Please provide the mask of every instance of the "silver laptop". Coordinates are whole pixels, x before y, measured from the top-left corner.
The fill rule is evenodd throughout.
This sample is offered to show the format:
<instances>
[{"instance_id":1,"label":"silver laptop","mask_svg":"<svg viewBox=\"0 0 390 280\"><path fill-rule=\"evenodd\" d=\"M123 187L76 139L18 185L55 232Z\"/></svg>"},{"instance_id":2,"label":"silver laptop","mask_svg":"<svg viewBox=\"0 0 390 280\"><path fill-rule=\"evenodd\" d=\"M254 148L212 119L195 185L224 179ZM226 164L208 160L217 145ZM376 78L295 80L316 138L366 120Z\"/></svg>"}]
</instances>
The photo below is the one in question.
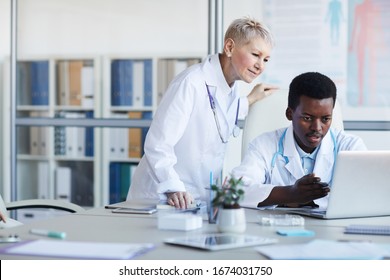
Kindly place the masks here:
<instances>
[{"instance_id":1,"label":"silver laptop","mask_svg":"<svg viewBox=\"0 0 390 280\"><path fill-rule=\"evenodd\" d=\"M326 211L317 209L299 209L295 208L288 212L326 219L351 218L364 217L385 216L390 215L390 151L342 151L338 153L334 172L333 181L329 195L328 207Z\"/></svg>"}]
</instances>

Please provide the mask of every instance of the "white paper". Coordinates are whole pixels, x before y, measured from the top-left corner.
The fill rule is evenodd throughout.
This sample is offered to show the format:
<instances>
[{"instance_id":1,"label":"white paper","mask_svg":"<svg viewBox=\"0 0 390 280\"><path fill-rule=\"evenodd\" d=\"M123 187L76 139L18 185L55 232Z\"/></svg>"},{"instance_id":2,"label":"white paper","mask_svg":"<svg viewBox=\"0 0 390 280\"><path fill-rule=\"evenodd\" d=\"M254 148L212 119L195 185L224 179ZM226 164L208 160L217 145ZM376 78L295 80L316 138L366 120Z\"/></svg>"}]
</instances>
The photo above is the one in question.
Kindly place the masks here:
<instances>
[{"instance_id":1,"label":"white paper","mask_svg":"<svg viewBox=\"0 0 390 280\"><path fill-rule=\"evenodd\" d=\"M154 248L154 244L146 243L137 244L135 243L113 243L91 242L83 242L51 240L35 240L33 241L4 248L4 253L8 254L27 255L66 258L87 259L130 259L140 254L142 254Z\"/></svg>"},{"instance_id":2,"label":"white paper","mask_svg":"<svg viewBox=\"0 0 390 280\"><path fill-rule=\"evenodd\" d=\"M261 247L257 247L256 250L260 253L271 259L287 260L310 259L317 259L338 260L343 259L352 260L363 259L361 260L372 259L382 259L389 253L383 247L369 242L344 242L325 240L315 240L304 244L280 245L267 246Z\"/></svg>"}]
</instances>

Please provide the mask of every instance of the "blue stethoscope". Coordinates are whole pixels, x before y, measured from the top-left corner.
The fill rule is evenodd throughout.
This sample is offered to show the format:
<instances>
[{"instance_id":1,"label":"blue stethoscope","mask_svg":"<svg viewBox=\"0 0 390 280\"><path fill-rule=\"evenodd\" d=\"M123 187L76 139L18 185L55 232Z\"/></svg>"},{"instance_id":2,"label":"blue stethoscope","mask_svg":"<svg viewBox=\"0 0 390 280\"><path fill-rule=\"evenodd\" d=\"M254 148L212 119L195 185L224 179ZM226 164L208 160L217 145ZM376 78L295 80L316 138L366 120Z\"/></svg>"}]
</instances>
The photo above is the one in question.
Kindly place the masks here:
<instances>
[{"instance_id":1,"label":"blue stethoscope","mask_svg":"<svg viewBox=\"0 0 390 280\"><path fill-rule=\"evenodd\" d=\"M271 161L271 169L272 171L275 165L276 159L278 156L278 155L282 156L286 164L290 163L288 157L284 155L284 148L283 144L287 130L286 128L279 140L278 145L278 151L274 153L273 157ZM337 149L337 143L334 135L332 131L333 130L329 130L334 146L334 151L333 149L334 155L334 161L336 161L338 147ZM332 178L333 176L333 170L332 172Z\"/></svg>"},{"instance_id":2,"label":"blue stethoscope","mask_svg":"<svg viewBox=\"0 0 390 280\"><path fill-rule=\"evenodd\" d=\"M219 135L222 142L223 143L228 143L228 140L226 140L223 138L221 129L218 117L216 111L216 107L214 99L210 92L208 85L205 83L207 90L208 95L210 103L210 106L212 110ZM235 125L233 129L233 135L234 137L238 137L240 133L240 129L238 126L238 116L240 103L240 99L238 99L237 109L236 112Z\"/></svg>"}]
</instances>

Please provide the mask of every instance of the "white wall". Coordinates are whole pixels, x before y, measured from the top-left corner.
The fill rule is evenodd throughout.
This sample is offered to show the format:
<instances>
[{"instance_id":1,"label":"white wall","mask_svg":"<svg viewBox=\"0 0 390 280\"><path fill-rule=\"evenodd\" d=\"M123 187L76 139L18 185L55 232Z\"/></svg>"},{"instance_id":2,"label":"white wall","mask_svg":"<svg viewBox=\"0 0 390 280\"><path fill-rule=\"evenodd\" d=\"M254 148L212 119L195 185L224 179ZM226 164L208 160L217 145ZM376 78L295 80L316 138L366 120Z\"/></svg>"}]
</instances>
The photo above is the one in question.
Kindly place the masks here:
<instances>
[{"instance_id":1,"label":"white wall","mask_svg":"<svg viewBox=\"0 0 390 280\"><path fill-rule=\"evenodd\" d=\"M348 132L359 136L363 139L369 150L390 150L390 131L348 131Z\"/></svg>"},{"instance_id":2,"label":"white wall","mask_svg":"<svg viewBox=\"0 0 390 280\"><path fill-rule=\"evenodd\" d=\"M19 56L71 54L84 54L100 55L104 54L169 53L176 54L180 53L207 52L208 0L150 0L146 1L134 0L69 0L65 1L57 0L21 0L19 4Z\"/></svg>"}]
</instances>

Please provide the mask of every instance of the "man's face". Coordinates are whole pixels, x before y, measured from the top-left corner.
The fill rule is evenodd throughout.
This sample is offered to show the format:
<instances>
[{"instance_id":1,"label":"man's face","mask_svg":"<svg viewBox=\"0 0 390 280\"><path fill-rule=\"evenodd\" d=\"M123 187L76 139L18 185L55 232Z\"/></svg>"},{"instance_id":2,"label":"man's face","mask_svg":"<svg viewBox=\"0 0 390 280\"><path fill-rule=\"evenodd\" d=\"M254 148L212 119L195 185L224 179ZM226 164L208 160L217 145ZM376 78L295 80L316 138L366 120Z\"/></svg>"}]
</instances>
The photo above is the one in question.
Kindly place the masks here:
<instances>
[{"instance_id":1,"label":"man's face","mask_svg":"<svg viewBox=\"0 0 390 280\"><path fill-rule=\"evenodd\" d=\"M316 99L301 95L299 104L295 110L288 108L286 112L287 118L292 121L295 139L300 147L307 153L313 152L316 147L318 147L328 131L332 123L333 103L333 98L320 99Z\"/></svg>"}]
</instances>

